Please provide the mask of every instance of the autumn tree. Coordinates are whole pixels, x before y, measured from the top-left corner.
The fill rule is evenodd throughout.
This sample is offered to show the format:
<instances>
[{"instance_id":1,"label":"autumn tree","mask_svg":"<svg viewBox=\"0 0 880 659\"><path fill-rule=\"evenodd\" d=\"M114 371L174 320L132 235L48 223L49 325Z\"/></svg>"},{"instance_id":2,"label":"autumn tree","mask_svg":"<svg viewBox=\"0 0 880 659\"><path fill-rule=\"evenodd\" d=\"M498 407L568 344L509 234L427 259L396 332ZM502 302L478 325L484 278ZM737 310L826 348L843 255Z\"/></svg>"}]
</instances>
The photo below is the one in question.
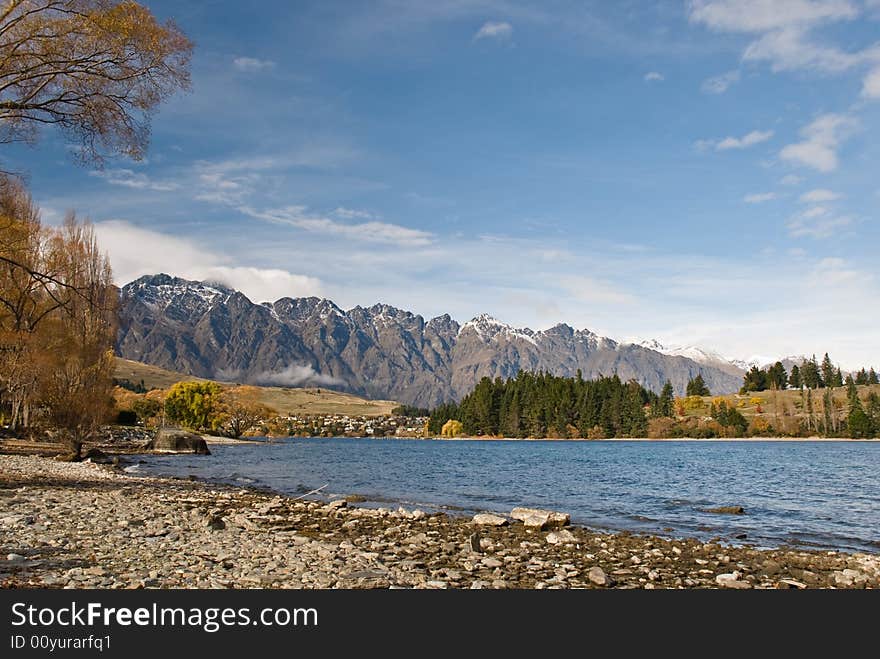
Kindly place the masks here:
<instances>
[{"instance_id":1,"label":"autumn tree","mask_svg":"<svg viewBox=\"0 0 880 659\"><path fill-rule=\"evenodd\" d=\"M90 224L78 222L71 213L62 227L51 235L52 252L60 261L56 266L64 282L69 286L68 299L46 322L37 359L37 390L40 403L44 407L49 424L63 433L70 444L74 458L78 460L83 443L108 419L112 406L113 345L116 331L116 310L117 294L113 285L109 261L98 247L93 228Z\"/></svg>"},{"instance_id":2,"label":"autumn tree","mask_svg":"<svg viewBox=\"0 0 880 659\"><path fill-rule=\"evenodd\" d=\"M237 439L249 430L257 426L272 415L273 411L259 401L260 390L256 387L250 386L241 386L228 389L222 392L219 398L219 404L212 423L213 429L222 431L229 436Z\"/></svg>"},{"instance_id":3,"label":"autumn tree","mask_svg":"<svg viewBox=\"0 0 880 659\"><path fill-rule=\"evenodd\" d=\"M462 423L457 420L451 419L443 425L441 432L441 436L448 438L453 438L459 436L463 431Z\"/></svg>"},{"instance_id":4,"label":"autumn tree","mask_svg":"<svg viewBox=\"0 0 880 659\"><path fill-rule=\"evenodd\" d=\"M115 331L115 292L107 259L98 249L92 226L69 215L62 227L43 227L39 218L39 211L19 179L0 175L0 402L10 425L17 431L32 429L40 423L48 424L70 443L74 457L78 456L82 444L108 416L111 404L112 374L112 347Z\"/></svg>"},{"instance_id":5,"label":"autumn tree","mask_svg":"<svg viewBox=\"0 0 880 659\"><path fill-rule=\"evenodd\" d=\"M165 413L168 420L194 430L200 430L211 429L213 415L219 410L219 398L222 391L221 387L213 382L186 381L177 383L171 387L165 399Z\"/></svg>"},{"instance_id":6,"label":"autumn tree","mask_svg":"<svg viewBox=\"0 0 880 659\"><path fill-rule=\"evenodd\" d=\"M70 441L76 456L82 443L108 415L112 385L110 355L115 329L114 323L116 295L106 257L99 251L92 227L70 215L61 228L42 227L38 210L20 180L0 175L0 401L14 430L33 427L35 410Z\"/></svg>"},{"instance_id":7,"label":"autumn tree","mask_svg":"<svg viewBox=\"0 0 880 659\"><path fill-rule=\"evenodd\" d=\"M140 160L147 148L151 118L160 103L176 92L190 87L189 66L193 44L173 22L159 23L146 6L127 0L8 0L0 12L0 142L36 142L40 127L56 125L79 145L81 159L101 161L106 154L121 154Z\"/></svg>"}]
</instances>

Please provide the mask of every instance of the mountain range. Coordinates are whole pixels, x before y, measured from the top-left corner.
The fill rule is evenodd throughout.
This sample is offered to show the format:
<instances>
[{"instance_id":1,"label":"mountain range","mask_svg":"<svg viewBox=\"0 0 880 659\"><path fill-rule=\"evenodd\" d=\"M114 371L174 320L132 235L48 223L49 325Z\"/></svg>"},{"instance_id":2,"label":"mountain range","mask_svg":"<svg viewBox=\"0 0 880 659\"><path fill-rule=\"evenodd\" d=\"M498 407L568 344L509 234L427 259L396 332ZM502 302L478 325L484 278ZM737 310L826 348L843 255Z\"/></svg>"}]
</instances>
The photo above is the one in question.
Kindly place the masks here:
<instances>
[{"instance_id":1,"label":"mountain range","mask_svg":"<svg viewBox=\"0 0 880 659\"><path fill-rule=\"evenodd\" d=\"M289 386L322 386L372 398L390 399L427 408L465 396L482 377L513 377L521 370L550 372L562 376L574 376L579 369L585 379L616 373L624 380L634 379L644 386L658 392L668 379L678 394L683 394L688 380L700 373L713 393L727 393L739 390L744 369L712 352L696 348L666 348L653 340L639 343L621 342L561 323L544 331L515 328L484 314L462 324L445 314L426 321L422 316L384 304L343 310L330 300L313 297L287 298L256 304L241 293L220 284L185 280L164 274L144 276L120 289L120 325L116 347L119 356L196 376L228 381Z\"/></svg>"}]
</instances>

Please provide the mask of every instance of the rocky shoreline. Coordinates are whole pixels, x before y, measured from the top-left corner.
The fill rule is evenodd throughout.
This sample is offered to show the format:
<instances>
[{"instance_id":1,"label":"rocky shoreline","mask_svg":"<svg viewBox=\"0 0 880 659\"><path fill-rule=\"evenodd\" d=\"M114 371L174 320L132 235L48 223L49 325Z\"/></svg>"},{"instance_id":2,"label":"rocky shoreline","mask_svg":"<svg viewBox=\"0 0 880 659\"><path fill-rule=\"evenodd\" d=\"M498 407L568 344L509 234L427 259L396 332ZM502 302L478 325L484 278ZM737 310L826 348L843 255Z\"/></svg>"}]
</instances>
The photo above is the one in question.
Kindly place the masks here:
<instances>
[{"instance_id":1,"label":"rocky shoreline","mask_svg":"<svg viewBox=\"0 0 880 659\"><path fill-rule=\"evenodd\" d=\"M623 533L609 534L568 526L565 515L519 509L510 516L482 515L473 520L417 510L356 508L343 500L328 503L293 499L259 491L188 480L127 475L111 465L60 462L36 456L0 454L0 588L610 588L880 588L880 555L781 549L768 550Z\"/></svg>"}]
</instances>

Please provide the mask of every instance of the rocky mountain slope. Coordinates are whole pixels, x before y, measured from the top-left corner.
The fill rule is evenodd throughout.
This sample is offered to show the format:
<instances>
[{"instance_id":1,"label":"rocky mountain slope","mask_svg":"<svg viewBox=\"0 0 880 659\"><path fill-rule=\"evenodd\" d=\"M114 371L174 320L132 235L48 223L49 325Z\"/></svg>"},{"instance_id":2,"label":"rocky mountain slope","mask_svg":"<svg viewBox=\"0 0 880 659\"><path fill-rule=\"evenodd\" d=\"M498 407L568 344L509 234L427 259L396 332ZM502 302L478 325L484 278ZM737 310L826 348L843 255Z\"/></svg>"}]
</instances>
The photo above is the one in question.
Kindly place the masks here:
<instances>
[{"instance_id":1,"label":"rocky mountain slope","mask_svg":"<svg viewBox=\"0 0 880 659\"><path fill-rule=\"evenodd\" d=\"M633 379L658 392L668 378L680 394L689 379L700 372L714 394L738 390L742 372L710 363L700 363L684 355L666 354L642 345L622 343L562 324L540 331L514 328L484 314L461 325L447 315L429 319L383 304L344 311L328 300L316 298L283 298L273 303L255 304L239 292L218 284L189 281L162 274L142 277L122 288L117 352L122 357L202 377L262 384L297 386L324 386L372 398L390 399L428 407L466 395L481 377L511 377L521 370L542 370L573 377L579 369L586 379L616 373L623 379Z\"/></svg>"}]
</instances>

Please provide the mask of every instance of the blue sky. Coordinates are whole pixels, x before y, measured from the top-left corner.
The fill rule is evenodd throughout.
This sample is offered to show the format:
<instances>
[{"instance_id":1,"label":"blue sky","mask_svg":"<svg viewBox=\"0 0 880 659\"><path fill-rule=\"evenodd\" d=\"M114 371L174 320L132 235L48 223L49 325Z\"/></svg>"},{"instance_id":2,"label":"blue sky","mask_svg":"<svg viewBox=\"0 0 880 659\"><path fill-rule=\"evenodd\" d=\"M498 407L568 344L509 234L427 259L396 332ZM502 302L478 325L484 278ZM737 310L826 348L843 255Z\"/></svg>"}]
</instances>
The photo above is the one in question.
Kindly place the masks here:
<instances>
[{"instance_id":1,"label":"blue sky","mask_svg":"<svg viewBox=\"0 0 880 659\"><path fill-rule=\"evenodd\" d=\"M343 307L385 302L429 316L447 312L462 321L485 311L517 326L540 329L564 322L618 338L656 338L668 343L700 344L737 357L830 351L845 367L880 362L877 210L880 198L880 3L876 0L740 0L605 2L469 0L261 3L259 13L240 3L146 2L160 18L173 18L195 42L192 92L169 100L154 119L152 145L145 162L108 161L102 171L73 165L63 136L46 132L37 148L12 148L6 160L26 171L46 221L55 222L70 208L95 222L120 284L149 271L223 280L258 300L313 294L331 298Z\"/></svg>"}]
</instances>

